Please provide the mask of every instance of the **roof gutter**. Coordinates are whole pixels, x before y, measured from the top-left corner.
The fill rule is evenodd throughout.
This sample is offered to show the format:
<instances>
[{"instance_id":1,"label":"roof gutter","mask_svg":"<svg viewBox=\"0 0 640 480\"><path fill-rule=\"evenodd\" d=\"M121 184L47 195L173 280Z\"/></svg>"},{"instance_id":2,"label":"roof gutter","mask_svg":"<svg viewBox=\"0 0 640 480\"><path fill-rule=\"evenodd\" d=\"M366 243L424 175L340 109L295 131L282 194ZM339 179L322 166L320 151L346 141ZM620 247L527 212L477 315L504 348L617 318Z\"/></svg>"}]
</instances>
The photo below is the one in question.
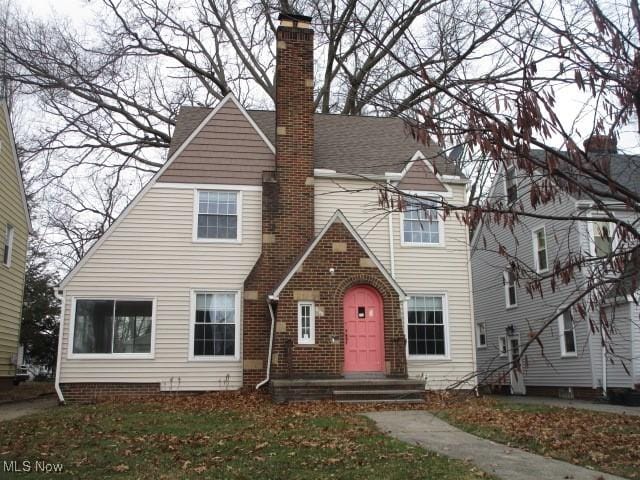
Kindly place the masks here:
<instances>
[{"instance_id":1,"label":"roof gutter","mask_svg":"<svg viewBox=\"0 0 640 480\"><path fill-rule=\"evenodd\" d=\"M256 385L256 390L267 384L270 380L270 373L272 353L273 344L275 327L275 315L273 309L273 303L276 299L270 295L267 300L268 309L270 313L271 321L270 337L269 342L267 364L266 375L265 379Z\"/></svg>"},{"instance_id":2,"label":"roof gutter","mask_svg":"<svg viewBox=\"0 0 640 480\"><path fill-rule=\"evenodd\" d=\"M63 328L64 315L65 311L65 299L64 295L62 291L54 287L54 293L57 299L61 301L60 319L59 326L59 332L57 356L56 370L54 386L60 403L64 405L65 401L60 385L61 358L62 352Z\"/></svg>"}]
</instances>

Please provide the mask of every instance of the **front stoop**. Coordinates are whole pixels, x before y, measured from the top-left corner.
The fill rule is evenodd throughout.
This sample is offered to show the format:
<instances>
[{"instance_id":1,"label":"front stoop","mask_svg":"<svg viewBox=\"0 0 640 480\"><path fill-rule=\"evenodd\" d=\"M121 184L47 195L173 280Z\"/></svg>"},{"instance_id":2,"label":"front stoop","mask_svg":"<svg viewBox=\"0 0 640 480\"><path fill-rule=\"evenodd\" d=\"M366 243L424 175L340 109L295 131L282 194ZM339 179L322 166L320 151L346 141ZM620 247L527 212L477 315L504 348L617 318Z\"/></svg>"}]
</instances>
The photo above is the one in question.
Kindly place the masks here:
<instances>
[{"instance_id":1,"label":"front stoop","mask_svg":"<svg viewBox=\"0 0 640 480\"><path fill-rule=\"evenodd\" d=\"M331 400L347 403L416 403L424 401L425 385L424 381L399 378L338 378L336 379L275 379L270 382L270 389L273 401L277 403L282 403L294 401Z\"/></svg>"}]
</instances>

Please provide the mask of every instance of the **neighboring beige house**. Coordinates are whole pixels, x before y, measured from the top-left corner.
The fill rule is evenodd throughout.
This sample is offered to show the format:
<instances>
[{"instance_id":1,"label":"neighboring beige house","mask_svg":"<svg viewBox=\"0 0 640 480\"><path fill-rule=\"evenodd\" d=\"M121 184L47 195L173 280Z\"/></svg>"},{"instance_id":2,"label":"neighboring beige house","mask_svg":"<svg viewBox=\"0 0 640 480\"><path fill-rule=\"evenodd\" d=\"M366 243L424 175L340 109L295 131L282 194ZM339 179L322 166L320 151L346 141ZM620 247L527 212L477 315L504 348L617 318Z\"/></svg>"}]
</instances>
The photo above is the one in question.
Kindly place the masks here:
<instances>
[{"instance_id":1,"label":"neighboring beige house","mask_svg":"<svg viewBox=\"0 0 640 480\"><path fill-rule=\"evenodd\" d=\"M328 395L343 385L365 389L383 384L395 395L399 388L443 389L469 377L475 369L474 361L469 246L466 226L452 215L445 219L429 203L441 198L460 204L465 202L467 180L439 150L412 140L401 119L312 114L313 39L305 17L290 17L279 26L278 69L276 111L246 111L231 94L213 109L184 107L179 114L167 162L59 286L63 310L56 384L61 400L90 400L94 395L255 388L271 382L272 390L300 378L310 379L307 393L315 398ZM404 213L389 213L380 204L378 186L388 183L417 197ZM358 322L372 341L359 344ZM457 385L465 389L475 386L473 380Z\"/></svg>"},{"instance_id":2,"label":"neighboring beige house","mask_svg":"<svg viewBox=\"0 0 640 480\"><path fill-rule=\"evenodd\" d=\"M0 104L0 245L2 249L0 261L0 386L15 377L22 308L23 293L28 235L32 231L21 174L16 152L12 128L6 104L3 100Z\"/></svg>"}]
</instances>

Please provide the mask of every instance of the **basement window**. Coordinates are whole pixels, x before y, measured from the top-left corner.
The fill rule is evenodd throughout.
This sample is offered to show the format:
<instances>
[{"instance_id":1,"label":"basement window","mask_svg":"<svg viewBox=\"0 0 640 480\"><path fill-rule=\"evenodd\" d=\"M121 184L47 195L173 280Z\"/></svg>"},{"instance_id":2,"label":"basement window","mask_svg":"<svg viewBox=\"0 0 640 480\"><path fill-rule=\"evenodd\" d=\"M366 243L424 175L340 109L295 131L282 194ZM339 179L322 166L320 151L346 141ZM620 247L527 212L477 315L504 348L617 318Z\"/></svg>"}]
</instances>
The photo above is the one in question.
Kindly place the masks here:
<instances>
[{"instance_id":1,"label":"basement window","mask_svg":"<svg viewBox=\"0 0 640 480\"><path fill-rule=\"evenodd\" d=\"M315 306L314 302L298 302L298 344L315 344Z\"/></svg>"},{"instance_id":2,"label":"basement window","mask_svg":"<svg viewBox=\"0 0 640 480\"><path fill-rule=\"evenodd\" d=\"M154 325L153 300L149 299L142 300L134 299L76 299L74 306L74 321L72 335L72 354L96 358L102 355L109 357L121 355L142 356L150 356L152 349L152 341Z\"/></svg>"}]
</instances>

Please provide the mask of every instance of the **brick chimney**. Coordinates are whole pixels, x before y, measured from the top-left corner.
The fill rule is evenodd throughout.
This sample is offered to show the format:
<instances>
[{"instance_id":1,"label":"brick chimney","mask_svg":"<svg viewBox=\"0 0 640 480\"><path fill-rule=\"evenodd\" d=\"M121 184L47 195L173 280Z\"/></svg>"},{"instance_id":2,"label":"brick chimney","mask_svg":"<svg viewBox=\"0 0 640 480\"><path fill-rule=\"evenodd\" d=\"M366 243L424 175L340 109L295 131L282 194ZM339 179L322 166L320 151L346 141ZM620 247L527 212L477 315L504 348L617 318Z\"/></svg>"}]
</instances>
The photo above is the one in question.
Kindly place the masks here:
<instances>
[{"instance_id":1,"label":"brick chimney","mask_svg":"<svg viewBox=\"0 0 640 480\"><path fill-rule=\"evenodd\" d=\"M310 24L311 18L306 16L281 13L279 17L280 24L277 29L276 84L276 176L278 187L279 210L276 225L276 242L287 242L283 256L290 260L296 257L313 236L314 232L313 172L314 120L313 81L314 76L313 41L313 31Z\"/></svg>"},{"instance_id":2,"label":"brick chimney","mask_svg":"<svg viewBox=\"0 0 640 480\"><path fill-rule=\"evenodd\" d=\"M314 236L314 215L313 156L314 134L313 75L313 33L309 17L281 13L277 36L276 91L276 172L264 172L262 188L262 252L245 283L243 310L243 382L245 387L252 387L265 379L270 335L271 316L266 301L268 296L283 278Z\"/></svg>"},{"instance_id":3,"label":"brick chimney","mask_svg":"<svg viewBox=\"0 0 640 480\"><path fill-rule=\"evenodd\" d=\"M590 153L617 153L617 143L616 139L606 135L592 135L591 137L584 141L583 145L586 151Z\"/></svg>"}]
</instances>

